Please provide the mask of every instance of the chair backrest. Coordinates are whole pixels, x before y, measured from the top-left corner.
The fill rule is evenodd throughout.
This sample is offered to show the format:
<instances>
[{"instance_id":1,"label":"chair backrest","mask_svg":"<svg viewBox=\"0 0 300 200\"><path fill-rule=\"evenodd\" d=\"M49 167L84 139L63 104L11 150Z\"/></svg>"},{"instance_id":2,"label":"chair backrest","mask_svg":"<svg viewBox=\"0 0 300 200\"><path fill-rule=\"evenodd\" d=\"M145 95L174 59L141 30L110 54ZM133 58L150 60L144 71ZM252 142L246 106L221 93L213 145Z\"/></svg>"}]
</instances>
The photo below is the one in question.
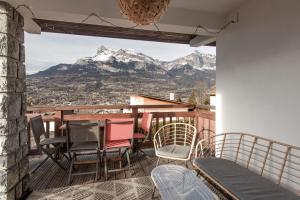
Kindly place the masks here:
<instances>
[{"instance_id":1,"label":"chair backrest","mask_svg":"<svg viewBox=\"0 0 300 200\"><path fill-rule=\"evenodd\" d=\"M153 114L149 113L145 113L147 112L143 113L141 124L141 127L140 128L142 129L143 133L148 133L146 134L150 133L152 118L153 118Z\"/></svg>"},{"instance_id":2,"label":"chair backrest","mask_svg":"<svg viewBox=\"0 0 300 200\"><path fill-rule=\"evenodd\" d=\"M30 124L33 135L37 146L41 145L40 144L41 136L45 136L45 129L44 124L42 118L42 117L43 116L39 115L35 117L32 117L30 120Z\"/></svg>"},{"instance_id":3,"label":"chair backrest","mask_svg":"<svg viewBox=\"0 0 300 200\"><path fill-rule=\"evenodd\" d=\"M132 118L123 118L121 119L107 119L105 125L105 141L111 141L124 140L128 140L133 138L134 124L134 119Z\"/></svg>"},{"instance_id":4,"label":"chair backrest","mask_svg":"<svg viewBox=\"0 0 300 200\"><path fill-rule=\"evenodd\" d=\"M71 143L91 142L98 142L99 146L100 144L100 140L101 136L99 124L98 122L86 121L78 121L76 122L69 122L68 126L68 130L69 138Z\"/></svg>"}]
</instances>

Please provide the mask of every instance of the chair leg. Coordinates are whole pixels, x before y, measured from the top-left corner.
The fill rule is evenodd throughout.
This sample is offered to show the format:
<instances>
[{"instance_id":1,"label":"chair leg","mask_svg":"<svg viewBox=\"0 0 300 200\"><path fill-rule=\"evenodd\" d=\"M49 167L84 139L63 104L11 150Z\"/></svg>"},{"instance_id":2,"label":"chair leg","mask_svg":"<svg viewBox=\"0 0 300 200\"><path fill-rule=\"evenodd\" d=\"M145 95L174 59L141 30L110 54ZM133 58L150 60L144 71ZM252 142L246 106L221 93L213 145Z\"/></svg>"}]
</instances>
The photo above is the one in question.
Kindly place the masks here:
<instances>
[{"instance_id":1,"label":"chair leg","mask_svg":"<svg viewBox=\"0 0 300 200\"><path fill-rule=\"evenodd\" d=\"M107 163L107 159L106 152L103 153L104 163L104 170L105 180L109 179L108 178L108 174Z\"/></svg>"},{"instance_id":2,"label":"chair leg","mask_svg":"<svg viewBox=\"0 0 300 200\"><path fill-rule=\"evenodd\" d=\"M155 185L153 191L152 196L152 200L154 198L156 189L156 187Z\"/></svg>"},{"instance_id":3,"label":"chair leg","mask_svg":"<svg viewBox=\"0 0 300 200\"><path fill-rule=\"evenodd\" d=\"M42 152L44 153L53 161L61 168L64 170L66 170L58 161L55 157L52 156L56 156L58 152L59 154L60 150L60 149L62 145L61 144L57 146L56 145L54 151L50 153L50 152L47 151L47 149L41 148Z\"/></svg>"},{"instance_id":4,"label":"chair leg","mask_svg":"<svg viewBox=\"0 0 300 200\"><path fill-rule=\"evenodd\" d=\"M53 158L51 154L48 154L49 158L57 164L61 169L66 170L66 168L65 168L54 158Z\"/></svg>"},{"instance_id":5,"label":"chair leg","mask_svg":"<svg viewBox=\"0 0 300 200\"><path fill-rule=\"evenodd\" d=\"M135 174L133 172L132 174L131 167L130 159L129 155L128 150L126 150L126 154L128 165L129 170L132 176Z\"/></svg>"},{"instance_id":6,"label":"chair leg","mask_svg":"<svg viewBox=\"0 0 300 200\"><path fill-rule=\"evenodd\" d=\"M99 170L100 164L100 153L97 149L97 157L96 168L96 172L95 181L99 180L98 179Z\"/></svg>"},{"instance_id":7,"label":"chair leg","mask_svg":"<svg viewBox=\"0 0 300 200\"><path fill-rule=\"evenodd\" d=\"M156 167L159 165L160 157L158 157L156 165Z\"/></svg>"},{"instance_id":8,"label":"chair leg","mask_svg":"<svg viewBox=\"0 0 300 200\"><path fill-rule=\"evenodd\" d=\"M74 159L75 158L71 157L71 163L69 171L68 181L68 185L70 185L72 174L73 167Z\"/></svg>"}]
</instances>

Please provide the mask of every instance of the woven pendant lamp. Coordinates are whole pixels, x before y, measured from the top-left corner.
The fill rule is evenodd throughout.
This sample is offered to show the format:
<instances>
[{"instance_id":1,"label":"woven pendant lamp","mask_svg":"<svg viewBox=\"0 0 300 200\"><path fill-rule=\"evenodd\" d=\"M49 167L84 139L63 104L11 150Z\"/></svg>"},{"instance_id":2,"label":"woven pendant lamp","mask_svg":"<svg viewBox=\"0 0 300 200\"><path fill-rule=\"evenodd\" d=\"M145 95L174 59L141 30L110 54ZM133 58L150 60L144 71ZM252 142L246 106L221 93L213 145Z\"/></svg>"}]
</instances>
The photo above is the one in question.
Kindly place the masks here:
<instances>
[{"instance_id":1,"label":"woven pendant lamp","mask_svg":"<svg viewBox=\"0 0 300 200\"><path fill-rule=\"evenodd\" d=\"M164 13L165 13L170 2L170 0L117 0L122 15L127 17L129 20L139 25L148 25L157 22Z\"/></svg>"}]
</instances>

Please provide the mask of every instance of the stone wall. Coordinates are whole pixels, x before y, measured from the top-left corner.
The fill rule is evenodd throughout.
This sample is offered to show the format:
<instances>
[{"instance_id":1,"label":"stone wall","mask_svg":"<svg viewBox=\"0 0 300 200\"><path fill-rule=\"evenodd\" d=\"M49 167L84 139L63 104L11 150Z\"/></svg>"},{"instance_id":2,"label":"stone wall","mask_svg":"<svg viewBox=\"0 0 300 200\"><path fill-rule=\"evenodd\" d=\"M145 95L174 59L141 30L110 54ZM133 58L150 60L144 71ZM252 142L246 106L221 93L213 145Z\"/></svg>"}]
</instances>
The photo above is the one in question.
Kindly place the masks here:
<instances>
[{"instance_id":1,"label":"stone wall","mask_svg":"<svg viewBox=\"0 0 300 200\"><path fill-rule=\"evenodd\" d=\"M21 15L7 3L0 1L0 200L5 199L19 199L28 189L28 182L29 178L28 173L28 168L29 164L27 155L28 153L26 129L26 124L27 120L25 116L26 106L26 102L25 91L26 87L25 80L25 67L24 62L25 58L24 45L24 33L23 29L24 21Z\"/></svg>"}]
</instances>

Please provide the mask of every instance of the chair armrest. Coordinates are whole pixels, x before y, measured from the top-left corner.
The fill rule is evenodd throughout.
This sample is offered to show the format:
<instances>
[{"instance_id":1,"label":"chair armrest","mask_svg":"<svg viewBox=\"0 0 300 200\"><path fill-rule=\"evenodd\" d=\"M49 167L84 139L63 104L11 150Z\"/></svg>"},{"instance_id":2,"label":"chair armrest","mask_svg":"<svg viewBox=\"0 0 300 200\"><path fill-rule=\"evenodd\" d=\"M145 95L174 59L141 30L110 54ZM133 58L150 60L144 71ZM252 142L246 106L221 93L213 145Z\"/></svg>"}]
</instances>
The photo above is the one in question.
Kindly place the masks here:
<instances>
[{"instance_id":1,"label":"chair armrest","mask_svg":"<svg viewBox=\"0 0 300 200\"><path fill-rule=\"evenodd\" d=\"M196 146L195 153L195 158L200 157L198 156L204 156L203 148L203 144L206 140L207 142L207 139L203 139L199 141ZM198 153L200 149L200 155Z\"/></svg>"}]
</instances>

